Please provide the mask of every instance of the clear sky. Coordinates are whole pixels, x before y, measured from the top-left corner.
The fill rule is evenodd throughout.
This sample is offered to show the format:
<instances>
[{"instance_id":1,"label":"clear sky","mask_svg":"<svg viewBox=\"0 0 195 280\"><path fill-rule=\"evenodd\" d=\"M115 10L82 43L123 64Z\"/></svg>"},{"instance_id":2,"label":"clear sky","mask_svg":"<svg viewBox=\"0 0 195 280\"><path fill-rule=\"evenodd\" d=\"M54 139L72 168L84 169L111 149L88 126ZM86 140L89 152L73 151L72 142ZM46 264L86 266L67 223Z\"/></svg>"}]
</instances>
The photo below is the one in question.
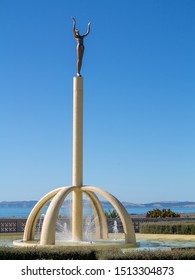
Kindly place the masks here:
<instances>
[{"instance_id":1,"label":"clear sky","mask_svg":"<svg viewBox=\"0 0 195 280\"><path fill-rule=\"evenodd\" d=\"M181 200L195 201L195 0L97 0L93 1L85 0L0 0L0 7L0 200L38 200L49 191L64 185L71 185L72 177L72 80L76 73L76 44L72 31L72 15L76 18L81 35L86 32L88 22L91 21L91 33L85 40L85 51L82 70L85 85L84 124L84 184L98 186L112 193L121 200L136 203Z\"/></svg>"}]
</instances>

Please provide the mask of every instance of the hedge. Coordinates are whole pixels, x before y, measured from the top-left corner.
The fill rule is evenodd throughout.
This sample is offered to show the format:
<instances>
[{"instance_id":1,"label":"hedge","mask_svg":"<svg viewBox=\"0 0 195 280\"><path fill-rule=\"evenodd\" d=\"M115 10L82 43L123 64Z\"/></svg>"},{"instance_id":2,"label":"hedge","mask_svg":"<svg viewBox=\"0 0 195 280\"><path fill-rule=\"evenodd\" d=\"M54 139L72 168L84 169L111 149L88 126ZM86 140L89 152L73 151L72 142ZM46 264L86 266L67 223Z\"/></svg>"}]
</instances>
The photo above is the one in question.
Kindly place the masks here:
<instances>
[{"instance_id":1,"label":"hedge","mask_svg":"<svg viewBox=\"0 0 195 280\"><path fill-rule=\"evenodd\" d=\"M50 259L51 260L195 260L195 252L194 248L184 249L186 250L175 249L170 251L152 250L143 250L139 251L133 250L123 252L119 249L108 249L104 250L96 249L74 248L54 248L56 249L24 248L0 247L0 260L42 260L42 259L46 260Z\"/></svg>"},{"instance_id":2,"label":"hedge","mask_svg":"<svg viewBox=\"0 0 195 280\"><path fill-rule=\"evenodd\" d=\"M150 222L146 223L142 223L140 226L140 233L157 234L175 234L194 235L195 233L195 225L194 223L190 223L172 222Z\"/></svg>"},{"instance_id":3,"label":"hedge","mask_svg":"<svg viewBox=\"0 0 195 280\"><path fill-rule=\"evenodd\" d=\"M87 248L77 248L79 247L71 248L67 248L65 249L61 247L55 248L26 248L4 247L0 247L0 260L31 260L42 259L46 260L50 259L55 260L92 260L96 259L96 255L94 250L91 250Z\"/></svg>"}]
</instances>

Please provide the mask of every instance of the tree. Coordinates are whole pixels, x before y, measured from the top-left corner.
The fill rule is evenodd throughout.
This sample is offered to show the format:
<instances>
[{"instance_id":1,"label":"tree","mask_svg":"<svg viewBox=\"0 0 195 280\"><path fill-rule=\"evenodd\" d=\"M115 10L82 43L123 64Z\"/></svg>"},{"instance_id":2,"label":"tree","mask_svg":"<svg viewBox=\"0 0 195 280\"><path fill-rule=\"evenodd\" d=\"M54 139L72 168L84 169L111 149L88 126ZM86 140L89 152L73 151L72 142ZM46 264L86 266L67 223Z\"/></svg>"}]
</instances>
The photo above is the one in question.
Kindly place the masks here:
<instances>
[{"instance_id":1,"label":"tree","mask_svg":"<svg viewBox=\"0 0 195 280\"><path fill-rule=\"evenodd\" d=\"M106 218L117 218L118 216L118 214L116 210L114 208L111 212L110 208L107 212L106 210L105 213Z\"/></svg>"},{"instance_id":2,"label":"tree","mask_svg":"<svg viewBox=\"0 0 195 280\"><path fill-rule=\"evenodd\" d=\"M180 217L180 214L178 214L174 212L170 209L166 209L164 208L161 210L157 208L155 209L154 209L150 211L149 210L146 214L146 218L165 218L170 217L168 218L176 217Z\"/></svg>"}]
</instances>

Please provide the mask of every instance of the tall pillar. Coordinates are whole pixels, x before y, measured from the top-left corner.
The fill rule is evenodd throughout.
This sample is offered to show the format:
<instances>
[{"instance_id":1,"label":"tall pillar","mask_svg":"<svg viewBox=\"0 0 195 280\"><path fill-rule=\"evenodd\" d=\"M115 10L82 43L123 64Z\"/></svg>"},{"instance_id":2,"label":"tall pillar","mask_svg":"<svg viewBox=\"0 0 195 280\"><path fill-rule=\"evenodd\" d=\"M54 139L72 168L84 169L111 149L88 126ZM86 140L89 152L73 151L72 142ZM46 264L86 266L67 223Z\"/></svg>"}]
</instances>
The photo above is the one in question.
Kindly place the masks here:
<instances>
[{"instance_id":1,"label":"tall pillar","mask_svg":"<svg viewBox=\"0 0 195 280\"><path fill-rule=\"evenodd\" d=\"M73 191L72 202L72 236L73 240L78 241L82 241L82 193L81 188L83 181L83 123L83 77L74 77L73 80L73 170L72 185L78 187L77 189Z\"/></svg>"}]
</instances>

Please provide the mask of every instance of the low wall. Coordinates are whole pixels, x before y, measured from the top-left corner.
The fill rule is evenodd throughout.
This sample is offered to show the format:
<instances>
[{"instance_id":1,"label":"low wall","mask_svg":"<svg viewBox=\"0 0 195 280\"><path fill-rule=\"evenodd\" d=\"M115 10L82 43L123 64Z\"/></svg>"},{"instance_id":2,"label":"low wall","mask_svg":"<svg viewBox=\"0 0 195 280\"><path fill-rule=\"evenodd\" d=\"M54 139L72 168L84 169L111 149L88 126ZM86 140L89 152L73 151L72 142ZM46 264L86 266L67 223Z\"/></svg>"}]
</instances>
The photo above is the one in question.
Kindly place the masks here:
<instances>
[{"instance_id":1,"label":"low wall","mask_svg":"<svg viewBox=\"0 0 195 280\"><path fill-rule=\"evenodd\" d=\"M27 220L26 218L1 218L0 221L0 233L7 233L24 232L25 225Z\"/></svg>"},{"instance_id":2,"label":"low wall","mask_svg":"<svg viewBox=\"0 0 195 280\"><path fill-rule=\"evenodd\" d=\"M26 218L0 218L0 233L20 233L24 232L25 225L27 220ZM195 222L195 218L132 218L132 221L134 225L135 232L138 233L140 228L140 224L144 222L144 223L149 222L153 222L172 221L191 221ZM108 218L107 220L108 226L108 230L109 232L113 232L114 220L117 220L117 227L119 232L123 232L123 229L121 221L117 219L112 218ZM37 226L37 230L40 225L40 221L38 221Z\"/></svg>"}]
</instances>

